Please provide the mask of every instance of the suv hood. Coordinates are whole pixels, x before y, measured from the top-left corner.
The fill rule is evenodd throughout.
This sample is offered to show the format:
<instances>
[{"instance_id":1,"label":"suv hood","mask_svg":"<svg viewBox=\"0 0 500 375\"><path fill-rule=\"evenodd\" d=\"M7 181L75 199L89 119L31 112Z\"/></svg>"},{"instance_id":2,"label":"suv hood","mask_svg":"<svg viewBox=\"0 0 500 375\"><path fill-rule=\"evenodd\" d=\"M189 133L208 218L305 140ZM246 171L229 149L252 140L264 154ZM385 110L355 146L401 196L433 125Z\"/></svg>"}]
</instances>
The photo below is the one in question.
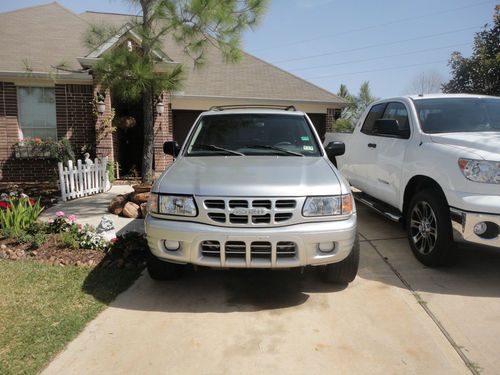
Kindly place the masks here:
<instances>
[{"instance_id":1,"label":"suv hood","mask_svg":"<svg viewBox=\"0 0 500 375\"><path fill-rule=\"evenodd\" d=\"M480 156L485 159L490 160L500 160L500 133L496 132L462 132L460 133L454 133L432 134L431 138L434 143L436 143L461 147Z\"/></svg>"},{"instance_id":2,"label":"suv hood","mask_svg":"<svg viewBox=\"0 0 500 375\"><path fill-rule=\"evenodd\" d=\"M264 196L268 197L291 196L324 195L337 195L342 193L341 185L333 169L323 157L253 156L214 156L212 157L181 157L165 172L154 188L154 192L208 196Z\"/></svg>"}]
</instances>

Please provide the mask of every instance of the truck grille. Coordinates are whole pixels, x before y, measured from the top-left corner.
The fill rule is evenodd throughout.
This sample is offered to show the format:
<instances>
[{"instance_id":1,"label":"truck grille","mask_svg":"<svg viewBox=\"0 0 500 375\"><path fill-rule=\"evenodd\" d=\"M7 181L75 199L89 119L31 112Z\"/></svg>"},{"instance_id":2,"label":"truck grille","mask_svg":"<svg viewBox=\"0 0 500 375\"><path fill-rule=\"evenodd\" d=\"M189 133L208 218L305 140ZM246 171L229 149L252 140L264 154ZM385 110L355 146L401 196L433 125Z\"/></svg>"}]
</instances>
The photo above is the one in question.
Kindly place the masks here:
<instances>
[{"instance_id":1,"label":"truck grille","mask_svg":"<svg viewBox=\"0 0 500 375\"><path fill-rule=\"evenodd\" d=\"M249 252L250 261L266 260L270 262L273 256L273 250L276 254L276 260L289 259L297 257L297 246L294 242L286 241L277 242L273 249L273 243L266 241L254 241L247 244L243 241L228 241L221 246L220 241L206 240L201 242L200 247L201 255L207 258L220 260L222 256L227 260L239 260L244 262L247 258L247 252Z\"/></svg>"},{"instance_id":2,"label":"truck grille","mask_svg":"<svg viewBox=\"0 0 500 375\"><path fill-rule=\"evenodd\" d=\"M203 200L202 210L211 221L222 224L238 226L263 226L277 224L285 224L292 219L297 208L297 199L275 199L229 198L223 199L211 198L207 198Z\"/></svg>"}]
</instances>

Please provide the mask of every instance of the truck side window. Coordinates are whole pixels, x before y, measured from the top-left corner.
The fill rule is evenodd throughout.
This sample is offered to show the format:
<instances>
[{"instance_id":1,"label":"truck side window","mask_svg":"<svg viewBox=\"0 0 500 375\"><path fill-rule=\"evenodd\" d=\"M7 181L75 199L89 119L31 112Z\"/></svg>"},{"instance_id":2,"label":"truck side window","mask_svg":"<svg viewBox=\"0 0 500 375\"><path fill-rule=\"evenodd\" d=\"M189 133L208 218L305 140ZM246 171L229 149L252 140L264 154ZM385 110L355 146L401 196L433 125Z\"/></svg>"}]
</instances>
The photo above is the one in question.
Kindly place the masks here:
<instances>
[{"instance_id":1,"label":"truck side window","mask_svg":"<svg viewBox=\"0 0 500 375\"><path fill-rule=\"evenodd\" d=\"M381 118L387 105L386 103L381 103L383 104L378 104L373 106L370 110L366 117L360 132L370 135L374 134L373 133L373 127L375 123L375 121Z\"/></svg>"},{"instance_id":2,"label":"truck side window","mask_svg":"<svg viewBox=\"0 0 500 375\"><path fill-rule=\"evenodd\" d=\"M409 138L410 134L410 129L407 109L403 103L397 102L390 102L387 106L381 119L393 119L398 121L399 129L401 133L401 138Z\"/></svg>"}]
</instances>

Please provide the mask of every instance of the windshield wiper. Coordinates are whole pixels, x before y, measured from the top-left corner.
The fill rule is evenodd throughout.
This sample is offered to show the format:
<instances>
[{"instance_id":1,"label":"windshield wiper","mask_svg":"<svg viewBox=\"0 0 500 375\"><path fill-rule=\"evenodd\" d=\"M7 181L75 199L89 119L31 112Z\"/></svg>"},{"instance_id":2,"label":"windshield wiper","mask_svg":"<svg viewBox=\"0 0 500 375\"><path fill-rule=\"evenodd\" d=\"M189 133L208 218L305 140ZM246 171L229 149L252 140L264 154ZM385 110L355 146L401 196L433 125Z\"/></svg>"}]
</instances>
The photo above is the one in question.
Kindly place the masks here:
<instances>
[{"instance_id":1,"label":"windshield wiper","mask_svg":"<svg viewBox=\"0 0 500 375\"><path fill-rule=\"evenodd\" d=\"M196 144L190 147L192 148L206 150L220 151L228 154L241 156L245 156L244 154L237 151L232 150L223 148L212 144Z\"/></svg>"},{"instance_id":2,"label":"windshield wiper","mask_svg":"<svg viewBox=\"0 0 500 375\"><path fill-rule=\"evenodd\" d=\"M303 157L305 156L303 154L287 150L279 147L267 145L246 145L245 148L265 149L267 149L279 151L286 154L291 155Z\"/></svg>"}]
</instances>

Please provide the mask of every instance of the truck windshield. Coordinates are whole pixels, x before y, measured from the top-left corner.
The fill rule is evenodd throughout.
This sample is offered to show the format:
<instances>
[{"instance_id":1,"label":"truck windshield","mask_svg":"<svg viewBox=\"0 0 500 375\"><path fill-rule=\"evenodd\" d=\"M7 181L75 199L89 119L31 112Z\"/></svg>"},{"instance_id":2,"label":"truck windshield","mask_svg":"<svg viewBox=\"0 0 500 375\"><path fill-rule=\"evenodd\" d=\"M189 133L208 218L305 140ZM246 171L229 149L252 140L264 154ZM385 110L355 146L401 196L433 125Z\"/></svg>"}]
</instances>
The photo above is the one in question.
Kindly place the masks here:
<instances>
[{"instance_id":1,"label":"truck windshield","mask_svg":"<svg viewBox=\"0 0 500 375\"><path fill-rule=\"evenodd\" d=\"M418 99L414 101L422 130L426 133L472 132L500 132L500 98L441 98L437 99Z\"/></svg>"},{"instance_id":2,"label":"truck windshield","mask_svg":"<svg viewBox=\"0 0 500 375\"><path fill-rule=\"evenodd\" d=\"M243 113L241 114L220 114L203 116L196 125L189 141L186 153L187 156L246 156L277 155L287 157L320 156L321 154L314 135L309 124L304 116L280 114L267 114Z\"/></svg>"}]
</instances>

